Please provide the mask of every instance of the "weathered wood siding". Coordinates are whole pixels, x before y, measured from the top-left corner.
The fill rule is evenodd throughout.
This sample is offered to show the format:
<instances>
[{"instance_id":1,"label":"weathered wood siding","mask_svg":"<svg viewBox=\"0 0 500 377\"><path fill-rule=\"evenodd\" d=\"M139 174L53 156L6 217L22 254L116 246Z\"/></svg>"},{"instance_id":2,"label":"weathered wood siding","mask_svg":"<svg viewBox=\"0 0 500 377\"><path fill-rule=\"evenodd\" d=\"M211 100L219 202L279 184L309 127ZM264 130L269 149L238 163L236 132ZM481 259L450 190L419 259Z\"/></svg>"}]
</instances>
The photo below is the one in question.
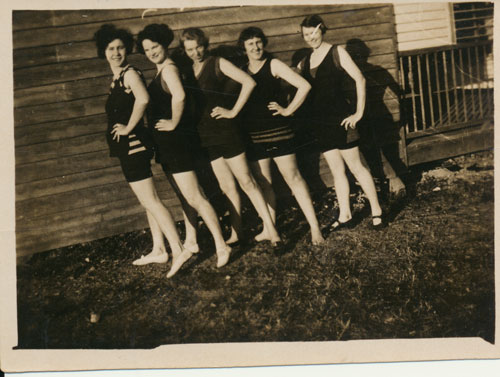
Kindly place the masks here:
<instances>
[{"instance_id":1,"label":"weathered wood siding","mask_svg":"<svg viewBox=\"0 0 500 377\"><path fill-rule=\"evenodd\" d=\"M336 43L343 43L352 38L359 38L372 50L368 60L376 70L387 70L395 80L397 75L392 4L353 4L348 5L301 6L217 7L190 9L159 9L142 17L143 9L19 11L13 11L15 146L16 168L16 227L18 255L24 255L147 227L146 217L121 173L118 160L109 157L104 136L106 126L104 106L111 77L107 62L96 57L93 33L104 23L113 23L120 27L126 27L136 34L149 23L167 23L177 34L172 46L178 45L178 32L187 27L201 27L210 37L212 46L223 44L234 44L241 29L249 25L260 26L269 37L269 50L289 64L293 52L306 46L301 37L299 25L305 15L316 13L322 15L329 28L326 40ZM180 220L179 204L160 168L154 164L155 181L160 196ZM144 71L147 78L152 78L153 68L142 55L134 54L129 60ZM387 95L386 104L397 119L399 106L395 96ZM376 79L378 72L374 73L370 86L383 87L384 83ZM321 173L327 182L331 182L322 161Z\"/></svg>"},{"instance_id":2,"label":"weathered wood siding","mask_svg":"<svg viewBox=\"0 0 500 377\"><path fill-rule=\"evenodd\" d=\"M398 48L399 51L406 51L434 47L450 45L454 43L454 31L452 11L452 3L444 2L435 2L409 3L399 2L394 4L394 9Z\"/></svg>"}]
</instances>

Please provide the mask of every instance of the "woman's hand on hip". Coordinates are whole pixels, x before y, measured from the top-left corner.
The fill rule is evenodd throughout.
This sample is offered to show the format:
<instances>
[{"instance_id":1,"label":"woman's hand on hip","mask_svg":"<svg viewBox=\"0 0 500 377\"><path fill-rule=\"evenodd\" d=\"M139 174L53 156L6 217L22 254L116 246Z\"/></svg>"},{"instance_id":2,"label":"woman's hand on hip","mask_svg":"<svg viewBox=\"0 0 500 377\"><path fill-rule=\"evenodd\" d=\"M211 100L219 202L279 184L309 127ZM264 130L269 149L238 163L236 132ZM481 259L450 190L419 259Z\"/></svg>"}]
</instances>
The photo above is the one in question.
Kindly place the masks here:
<instances>
[{"instance_id":1,"label":"woman's hand on hip","mask_svg":"<svg viewBox=\"0 0 500 377\"><path fill-rule=\"evenodd\" d=\"M349 127L353 129L356 128L357 122L363 117L355 113L346 118L341 122L341 126L345 127L346 131Z\"/></svg>"},{"instance_id":2,"label":"woman's hand on hip","mask_svg":"<svg viewBox=\"0 0 500 377\"><path fill-rule=\"evenodd\" d=\"M173 131L176 127L177 125L174 124L171 119L161 119L155 124L155 128L159 131Z\"/></svg>"},{"instance_id":3,"label":"woman's hand on hip","mask_svg":"<svg viewBox=\"0 0 500 377\"><path fill-rule=\"evenodd\" d=\"M287 117L291 115L287 110L287 109L283 107L276 102L270 102L267 107L268 107L269 110L274 111L272 114L273 116L280 115Z\"/></svg>"},{"instance_id":4,"label":"woman's hand on hip","mask_svg":"<svg viewBox=\"0 0 500 377\"><path fill-rule=\"evenodd\" d=\"M111 133L113 136L113 140L115 140L118 142L119 142L120 136L126 136L128 135L128 131L126 126L122 124L118 123L114 125L112 131L111 129Z\"/></svg>"},{"instance_id":5,"label":"woman's hand on hip","mask_svg":"<svg viewBox=\"0 0 500 377\"><path fill-rule=\"evenodd\" d=\"M232 111L219 106L213 108L211 114L209 115L213 118L220 119L224 118L227 119L232 119L236 116L235 115Z\"/></svg>"}]
</instances>

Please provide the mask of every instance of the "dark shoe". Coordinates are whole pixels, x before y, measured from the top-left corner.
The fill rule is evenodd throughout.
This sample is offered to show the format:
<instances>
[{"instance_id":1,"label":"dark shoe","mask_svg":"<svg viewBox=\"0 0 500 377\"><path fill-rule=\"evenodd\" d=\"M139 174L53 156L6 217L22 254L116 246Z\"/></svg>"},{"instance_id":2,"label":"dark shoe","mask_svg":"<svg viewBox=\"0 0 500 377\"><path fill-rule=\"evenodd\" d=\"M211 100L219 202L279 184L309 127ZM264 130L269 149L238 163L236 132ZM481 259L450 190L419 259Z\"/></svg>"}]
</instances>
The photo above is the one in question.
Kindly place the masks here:
<instances>
[{"instance_id":1,"label":"dark shoe","mask_svg":"<svg viewBox=\"0 0 500 377\"><path fill-rule=\"evenodd\" d=\"M340 222L337 217L329 228L333 231L335 231L343 229L350 229L354 228L355 225L353 220L352 218L349 220L345 222Z\"/></svg>"},{"instance_id":2,"label":"dark shoe","mask_svg":"<svg viewBox=\"0 0 500 377\"><path fill-rule=\"evenodd\" d=\"M274 242L271 243L271 247L274 254L278 256L284 254L285 250L285 244L281 239L280 241Z\"/></svg>"}]
</instances>

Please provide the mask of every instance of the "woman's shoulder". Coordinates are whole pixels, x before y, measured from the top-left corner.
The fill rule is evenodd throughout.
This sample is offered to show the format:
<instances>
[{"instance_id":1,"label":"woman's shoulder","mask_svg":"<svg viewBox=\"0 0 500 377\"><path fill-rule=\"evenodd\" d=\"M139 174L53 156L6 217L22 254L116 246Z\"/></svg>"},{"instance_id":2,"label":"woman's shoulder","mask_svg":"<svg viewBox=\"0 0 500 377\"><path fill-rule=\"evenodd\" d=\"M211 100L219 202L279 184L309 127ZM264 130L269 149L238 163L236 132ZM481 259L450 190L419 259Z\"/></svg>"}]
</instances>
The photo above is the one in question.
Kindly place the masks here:
<instances>
[{"instance_id":1,"label":"woman's shoulder","mask_svg":"<svg viewBox=\"0 0 500 377\"><path fill-rule=\"evenodd\" d=\"M177 73L178 75L179 69L178 65L171 59L169 57L165 62L165 64L162 69L161 71L162 75Z\"/></svg>"},{"instance_id":2,"label":"woman's shoulder","mask_svg":"<svg viewBox=\"0 0 500 377\"><path fill-rule=\"evenodd\" d=\"M132 80L135 81L139 79L140 80L144 82L145 82L145 79L141 70L133 66L129 65L129 66L125 68L122 72L120 76L120 78L127 87L130 85L126 85Z\"/></svg>"},{"instance_id":3,"label":"woman's shoulder","mask_svg":"<svg viewBox=\"0 0 500 377\"><path fill-rule=\"evenodd\" d=\"M279 59L275 58L271 58L265 63L269 65L269 67L270 71L274 78L275 77L279 77L281 72L285 69L288 69L289 67L288 65Z\"/></svg>"},{"instance_id":4,"label":"woman's shoulder","mask_svg":"<svg viewBox=\"0 0 500 377\"><path fill-rule=\"evenodd\" d=\"M132 65L128 65L125 69L124 68L121 75L123 76L133 74L131 75L136 75L143 76L143 74L141 70L136 67Z\"/></svg>"},{"instance_id":5,"label":"woman's shoulder","mask_svg":"<svg viewBox=\"0 0 500 377\"><path fill-rule=\"evenodd\" d=\"M124 69L121 74L121 77L125 80L129 79L130 78L137 77L144 78L142 71L134 66L130 65Z\"/></svg>"}]
</instances>

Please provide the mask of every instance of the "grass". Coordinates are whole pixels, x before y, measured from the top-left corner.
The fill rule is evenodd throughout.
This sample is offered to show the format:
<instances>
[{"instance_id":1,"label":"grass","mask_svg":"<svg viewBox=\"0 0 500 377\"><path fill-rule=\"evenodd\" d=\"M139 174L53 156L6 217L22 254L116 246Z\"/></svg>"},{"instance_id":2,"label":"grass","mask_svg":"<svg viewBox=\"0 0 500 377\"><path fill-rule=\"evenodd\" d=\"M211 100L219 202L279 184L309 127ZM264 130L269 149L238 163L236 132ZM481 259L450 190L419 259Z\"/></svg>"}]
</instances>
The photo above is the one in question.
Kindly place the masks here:
<instances>
[{"instance_id":1,"label":"grass","mask_svg":"<svg viewBox=\"0 0 500 377\"><path fill-rule=\"evenodd\" d=\"M381 231L371 230L366 201L359 191L354 191L351 199L358 223L356 227L329 233L325 246L310 246L308 227L299 209L291 202L279 209L278 226L286 238L286 248L276 255L267 243L252 243L237 248L228 265L219 270L215 268L216 259L207 229L202 225L200 237L202 252L191 259L174 278L167 280L165 276L170 264L135 267L130 262L152 247L149 232L144 230L37 254L18 266L18 318L19 348L151 348L162 344L183 343L280 341L314 341L393 338L478 337L494 342L494 229L492 152L416 167L408 177L408 194L406 198L384 202L390 225ZM333 190L315 193L315 203L320 223L326 226L331 223L336 204ZM244 215L250 234L258 231L254 214L249 211ZM446 178L438 178L433 172L446 168L452 175ZM90 312L100 315L97 323L90 323Z\"/></svg>"}]
</instances>

